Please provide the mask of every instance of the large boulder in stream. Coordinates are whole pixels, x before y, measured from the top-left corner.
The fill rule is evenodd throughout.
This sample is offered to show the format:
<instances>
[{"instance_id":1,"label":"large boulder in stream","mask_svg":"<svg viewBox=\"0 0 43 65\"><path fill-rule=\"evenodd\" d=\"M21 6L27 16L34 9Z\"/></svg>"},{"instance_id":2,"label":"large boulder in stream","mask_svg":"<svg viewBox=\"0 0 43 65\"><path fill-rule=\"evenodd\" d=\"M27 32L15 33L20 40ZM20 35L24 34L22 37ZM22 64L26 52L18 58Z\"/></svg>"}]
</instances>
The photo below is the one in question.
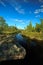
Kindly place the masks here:
<instances>
[{"instance_id":1,"label":"large boulder in stream","mask_svg":"<svg viewBox=\"0 0 43 65\"><path fill-rule=\"evenodd\" d=\"M25 48L20 45L19 42L16 41L15 38L11 38L13 37L10 38L3 42L0 46L0 61L7 60L11 60L24 59L25 58L26 52ZM11 40L12 40L12 41L11 42Z\"/></svg>"}]
</instances>

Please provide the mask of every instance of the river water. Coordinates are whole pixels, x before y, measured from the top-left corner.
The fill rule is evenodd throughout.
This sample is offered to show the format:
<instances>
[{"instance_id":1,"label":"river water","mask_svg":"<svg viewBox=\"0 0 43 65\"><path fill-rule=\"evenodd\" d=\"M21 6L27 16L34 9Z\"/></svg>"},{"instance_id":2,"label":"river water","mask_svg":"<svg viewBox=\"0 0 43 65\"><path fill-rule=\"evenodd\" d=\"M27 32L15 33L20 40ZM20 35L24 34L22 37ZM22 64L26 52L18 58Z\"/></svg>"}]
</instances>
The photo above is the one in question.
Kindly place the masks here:
<instances>
[{"instance_id":1,"label":"river water","mask_svg":"<svg viewBox=\"0 0 43 65\"><path fill-rule=\"evenodd\" d=\"M16 36L15 36L17 41L21 44L21 45L26 46L26 41L27 43L26 39L23 38L22 34L18 33L20 34L16 34ZM30 44L30 46L36 46L36 44L33 40Z\"/></svg>"}]
</instances>

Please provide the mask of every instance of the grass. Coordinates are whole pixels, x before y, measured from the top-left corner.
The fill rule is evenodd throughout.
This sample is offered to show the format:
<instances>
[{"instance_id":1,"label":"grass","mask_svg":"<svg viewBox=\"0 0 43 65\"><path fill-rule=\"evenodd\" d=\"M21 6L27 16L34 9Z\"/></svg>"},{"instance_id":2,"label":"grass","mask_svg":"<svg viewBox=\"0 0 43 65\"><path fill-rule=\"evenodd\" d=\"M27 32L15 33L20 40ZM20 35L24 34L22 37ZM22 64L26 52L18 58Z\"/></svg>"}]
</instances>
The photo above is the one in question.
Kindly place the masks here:
<instances>
[{"instance_id":1,"label":"grass","mask_svg":"<svg viewBox=\"0 0 43 65\"><path fill-rule=\"evenodd\" d=\"M38 32L34 32L22 31L22 35L32 38L32 39L35 38L39 40L43 40L43 33Z\"/></svg>"}]
</instances>

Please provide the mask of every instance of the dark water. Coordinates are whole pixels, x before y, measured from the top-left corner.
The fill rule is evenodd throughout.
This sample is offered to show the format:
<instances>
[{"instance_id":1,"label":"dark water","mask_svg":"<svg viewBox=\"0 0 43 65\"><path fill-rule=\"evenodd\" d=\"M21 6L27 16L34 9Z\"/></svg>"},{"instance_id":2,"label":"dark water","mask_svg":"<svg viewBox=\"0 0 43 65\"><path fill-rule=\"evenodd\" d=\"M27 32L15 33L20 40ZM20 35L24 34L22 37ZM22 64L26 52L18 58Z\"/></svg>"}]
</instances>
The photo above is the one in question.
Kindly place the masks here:
<instances>
[{"instance_id":1,"label":"dark water","mask_svg":"<svg viewBox=\"0 0 43 65\"><path fill-rule=\"evenodd\" d=\"M24 39L20 33L18 34L16 34L16 39L19 41L24 41Z\"/></svg>"},{"instance_id":2,"label":"dark water","mask_svg":"<svg viewBox=\"0 0 43 65\"><path fill-rule=\"evenodd\" d=\"M16 34L16 40L21 44L25 46L27 41L25 41L27 40L23 38L22 34L18 33L20 34ZM36 46L36 44L33 40L30 44L30 46Z\"/></svg>"},{"instance_id":3,"label":"dark water","mask_svg":"<svg viewBox=\"0 0 43 65\"><path fill-rule=\"evenodd\" d=\"M15 36L18 43L19 41L19 45L20 44L24 47L26 47L26 39L23 38L22 34L18 33L20 34L16 34L16 36Z\"/></svg>"}]
</instances>

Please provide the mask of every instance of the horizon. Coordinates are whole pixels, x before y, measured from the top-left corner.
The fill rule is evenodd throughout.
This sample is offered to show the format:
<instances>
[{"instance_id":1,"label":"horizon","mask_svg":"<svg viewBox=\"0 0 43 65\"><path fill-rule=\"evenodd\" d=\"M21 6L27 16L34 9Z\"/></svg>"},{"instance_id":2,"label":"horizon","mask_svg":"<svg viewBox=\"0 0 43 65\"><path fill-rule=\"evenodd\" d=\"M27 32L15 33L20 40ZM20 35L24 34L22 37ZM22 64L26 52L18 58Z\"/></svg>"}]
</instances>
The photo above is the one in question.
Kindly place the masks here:
<instances>
[{"instance_id":1,"label":"horizon","mask_svg":"<svg viewBox=\"0 0 43 65\"><path fill-rule=\"evenodd\" d=\"M43 18L43 0L35 0L37 1L33 0L34 1L30 0L8 0L10 1L6 0L0 0L0 16L1 16L5 19L7 24L10 26L15 26L15 24L17 28L24 29L24 27L26 27L29 23L31 21L33 26L35 26L36 23L40 23L40 18Z\"/></svg>"}]
</instances>

